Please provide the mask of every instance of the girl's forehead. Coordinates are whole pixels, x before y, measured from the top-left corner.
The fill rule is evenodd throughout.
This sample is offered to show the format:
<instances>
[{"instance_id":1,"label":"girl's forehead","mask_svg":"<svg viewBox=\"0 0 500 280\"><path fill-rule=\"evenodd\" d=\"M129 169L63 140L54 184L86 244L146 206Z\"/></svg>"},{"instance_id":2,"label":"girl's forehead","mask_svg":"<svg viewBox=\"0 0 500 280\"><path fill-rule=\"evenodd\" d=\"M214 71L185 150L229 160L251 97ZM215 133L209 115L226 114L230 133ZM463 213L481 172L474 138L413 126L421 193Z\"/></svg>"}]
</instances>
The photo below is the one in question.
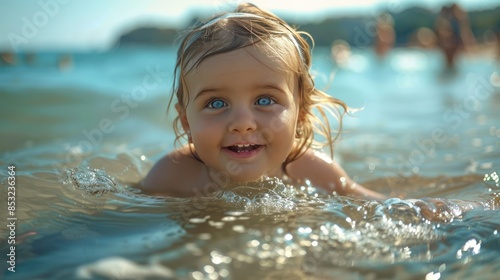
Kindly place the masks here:
<instances>
[{"instance_id":1,"label":"girl's forehead","mask_svg":"<svg viewBox=\"0 0 500 280\"><path fill-rule=\"evenodd\" d=\"M211 56L202 61L186 74L185 82L189 92L196 92L201 87L218 84L225 84L242 85L254 83L280 83L286 86L291 92L295 91L296 80L294 73L288 69L286 62L272 53L268 53L252 45L247 47L228 52Z\"/></svg>"},{"instance_id":2,"label":"girl's forehead","mask_svg":"<svg viewBox=\"0 0 500 280\"><path fill-rule=\"evenodd\" d=\"M203 50L199 50L197 54L193 54L186 62L183 68L184 75L186 76L193 72L198 72L206 68L218 67L216 64L229 63L229 67L238 65L242 59L255 66L257 63L261 66L266 67L274 71L285 72L288 74L296 73L300 72L297 60L293 53L281 44L273 39L273 42L260 42L244 47L218 53L219 51L212 46L207 46Z\"/></svg>"},{"instance_id":3,"label":"girl's forehead","mask_svg":"<svg viewBox=\"0 0 500 280\"><path fill-rule=\"evenodd\" d=\"M281 72L286 70L283 61L271 53L256 47L257 46L253 45L231 51L214 55L207 58L200 62L192 71L197 72L208 69L213 70L218 67L224 66L228 68L246 67L265 67L273 71Z\"/></svg>"}]
</instances>

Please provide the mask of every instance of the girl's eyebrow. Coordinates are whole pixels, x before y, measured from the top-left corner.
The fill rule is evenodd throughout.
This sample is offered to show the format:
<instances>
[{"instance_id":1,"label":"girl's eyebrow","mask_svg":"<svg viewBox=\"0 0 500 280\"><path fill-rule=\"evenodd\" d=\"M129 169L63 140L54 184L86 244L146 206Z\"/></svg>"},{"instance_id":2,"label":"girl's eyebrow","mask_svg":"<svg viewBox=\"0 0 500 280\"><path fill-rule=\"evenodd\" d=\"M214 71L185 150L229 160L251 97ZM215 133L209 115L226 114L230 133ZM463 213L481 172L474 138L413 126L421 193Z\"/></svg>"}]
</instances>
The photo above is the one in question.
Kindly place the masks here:
<instances>
[{"instance_id":1,"label":"girl's eyebrow","mask_svg":"<svg viewBox=\"0 0 500 280\"><path fill-rule=\"evenodd\" d=\"M274 84L259 84L261 85L256 85L251 88L251 90L274 90L282 94L286 94L286 90L279 86ZM225 88L219 87L221 88L203 88L195 95L194 100L201 96L205 94L211 93L215 93L229 91Z\"/></svg>"},{"instance_id":2,"label":"girl's eyebrow","mask_svg":"<svg viewBox=\"0 0 500 280\"><path fill-rule=\"evenodd\" d=\"M261 84L263 85L258 85L252 88L255 90L270 89L278 91L281 93L285 94L286 92L283 88L277 85L273 84Z\"/></svg>"},{"instance_id":3,"label":"girl's eyebrow","mask_svg":"<svg viewBox=\"0 0 500 280\"><path fill-rule=\"evenodd\" d=\"M223 88L203 88L195 95L194 100L199 97L205 94L211 93L222 92L227 90Z\"/></svg>"}]
</instances>

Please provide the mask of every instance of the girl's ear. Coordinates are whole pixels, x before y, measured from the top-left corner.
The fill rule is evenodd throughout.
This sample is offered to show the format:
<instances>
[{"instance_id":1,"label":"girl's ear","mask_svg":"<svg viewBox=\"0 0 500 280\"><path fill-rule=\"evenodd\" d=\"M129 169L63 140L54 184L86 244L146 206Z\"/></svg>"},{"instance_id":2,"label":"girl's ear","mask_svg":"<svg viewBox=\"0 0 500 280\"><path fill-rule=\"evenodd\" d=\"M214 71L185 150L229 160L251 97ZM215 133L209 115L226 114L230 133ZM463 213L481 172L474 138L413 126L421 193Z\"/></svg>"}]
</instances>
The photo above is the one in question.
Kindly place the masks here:
<instances>
[{"instance_id":1,"label":"girl's ear","mask_svg":"<svg viewBox=\"0 0 500 280\"><path fill-rule=\"evenodd\" d=\"M184 131L185 132L187 133L190 129L189 130L189 125L187 119L186 112L185 114L185 110L178 102L175 106L177 112L179 117L179 119L181 122L182 127Z\"/></svg>"}]
</instances>

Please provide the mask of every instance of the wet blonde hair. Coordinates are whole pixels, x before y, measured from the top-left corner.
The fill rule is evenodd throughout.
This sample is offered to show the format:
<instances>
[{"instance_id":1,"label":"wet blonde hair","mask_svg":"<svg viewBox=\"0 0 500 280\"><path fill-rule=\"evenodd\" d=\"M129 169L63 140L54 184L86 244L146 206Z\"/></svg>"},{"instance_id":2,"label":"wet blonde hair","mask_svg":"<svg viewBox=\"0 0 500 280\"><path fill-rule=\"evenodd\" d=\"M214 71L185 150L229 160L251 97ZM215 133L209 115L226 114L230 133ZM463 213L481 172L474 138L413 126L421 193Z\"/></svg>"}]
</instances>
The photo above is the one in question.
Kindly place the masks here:
<instances>
[{"instance_id":1,"label":"wet blonde hair","mask_svg":"<svg viewBox=\"0 0 500 280\"><path fill-rule=\"evenodd\" d=\"M188 104L189 97L185 80L185 76L207 58L250 46L255 46L269 54L280 59L288 70L293 73L298 84L299 100L299 114L297 124L296 143L282 166L284 170L287 164L299 158L307 149L328 146L333 158L333 143L338 136L342 126L342 118L349 108L345 103L315 88L313 79L309 71L311 66L311 47L303 36L313 39L308 33L295 30L284 21L272 13L263 10L252 4L246 3L239 5L234 12L219 14L187 31L182 40L178 49L173 88L173 93L170 98L168 108L170 109L175 95L180 109L185 110ZM180 114L174 120L173 126L176 137L175 142L178 143L182 139L186 139L187 133L183 129ZM336 131L332 131L329 120L328 115L334 116L339 122L339 127ZM322 136L325 140L324 142L315 141L314 137L315 133Z\"/></svg>"}]
</instances>

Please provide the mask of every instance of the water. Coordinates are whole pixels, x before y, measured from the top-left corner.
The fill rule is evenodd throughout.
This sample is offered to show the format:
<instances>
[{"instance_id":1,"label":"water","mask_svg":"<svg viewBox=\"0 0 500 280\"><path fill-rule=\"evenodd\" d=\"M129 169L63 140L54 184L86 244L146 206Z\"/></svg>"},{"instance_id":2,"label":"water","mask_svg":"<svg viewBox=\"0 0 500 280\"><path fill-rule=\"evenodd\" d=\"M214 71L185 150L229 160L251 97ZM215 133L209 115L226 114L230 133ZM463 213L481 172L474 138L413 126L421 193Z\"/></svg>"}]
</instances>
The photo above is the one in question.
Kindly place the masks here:
<instances>
[{"instance_id":1,"label":"water","mask_svg":"<svg viewBox=\"0 0 500 280\"><path fill-rule=\"evenodd\" d=\"M77 53L61 60L62 54L50 53L38 55L32 65L22 61L14 67L0 66L0 90L2 191L1 220L7 224L8 166L15 165L16 179L16 216L15 273L9 271L5 258L10 251L8 227L0 227L1 269L6 279L378 279L495 279L500 271L500 191L498 175L500 163L500 94L494 73L497 65L491 55L461 57L455 74L443 72L439 52L412 49L394 50L385 60L378 60L370 50L354 51L349 64L339 68L332 63L327 49L316 49L314 59L317 85L353 106L364 109L345 120L345 132L335 150L336 157L354 179L393 198L381 202L358 200L326 194L310 185L289 186L273 179L216 191L207 197L196 196L186 199L146 196L132 186L147 173L153 163L173 147L171 120L165 114L174 60L174 49L138 48L118 49L108 53Z\"/></svg>"}]
</instances>

